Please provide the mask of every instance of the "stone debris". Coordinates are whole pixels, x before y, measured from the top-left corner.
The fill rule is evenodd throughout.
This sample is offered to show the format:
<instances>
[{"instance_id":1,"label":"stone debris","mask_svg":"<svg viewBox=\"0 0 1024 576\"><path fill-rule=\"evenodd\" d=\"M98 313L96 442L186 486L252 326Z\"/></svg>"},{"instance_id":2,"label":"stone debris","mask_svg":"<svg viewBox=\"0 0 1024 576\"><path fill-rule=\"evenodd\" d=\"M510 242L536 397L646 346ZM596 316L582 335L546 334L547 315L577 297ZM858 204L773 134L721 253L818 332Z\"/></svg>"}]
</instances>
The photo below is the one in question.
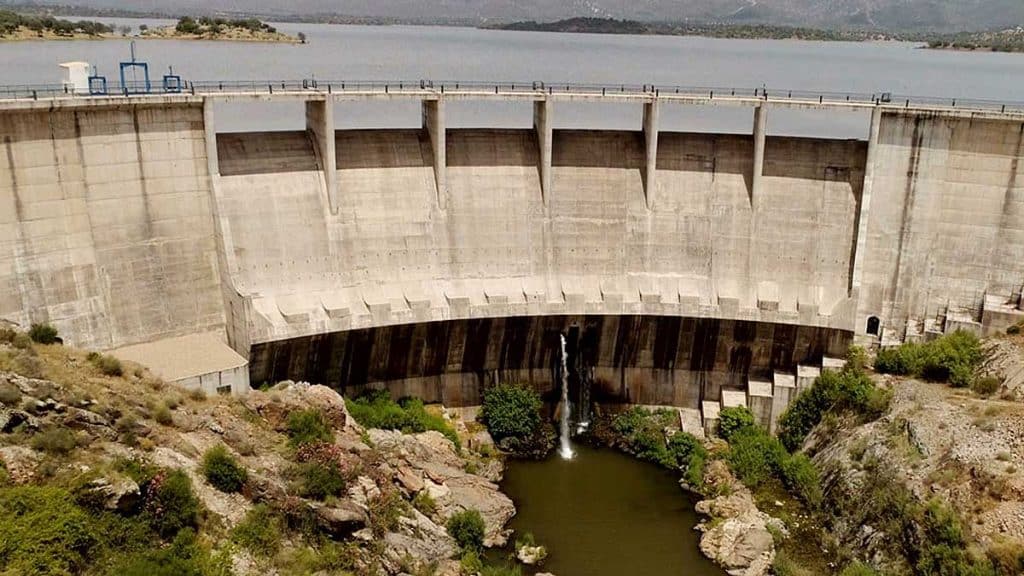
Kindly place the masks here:
<instances>
[{"instance_id":1,"label":"stone debris","mask_svg":"<svg viewBox=\"0 0 1024 576\"><path fill-rule=\"evenodd\" d=\"M696 527L702 534L699 545L703 554L720 564L732 576L767 576L775 556L774 540L768 526L784 532L784 527L780 521L758 510L749 490L733 476L724 462L716 460L710 463L705 473L705 482L712 487L725 487L718 491L722 496L700 501L696 506L697 512L711 518Z\"/></svg>"}]
</instances>

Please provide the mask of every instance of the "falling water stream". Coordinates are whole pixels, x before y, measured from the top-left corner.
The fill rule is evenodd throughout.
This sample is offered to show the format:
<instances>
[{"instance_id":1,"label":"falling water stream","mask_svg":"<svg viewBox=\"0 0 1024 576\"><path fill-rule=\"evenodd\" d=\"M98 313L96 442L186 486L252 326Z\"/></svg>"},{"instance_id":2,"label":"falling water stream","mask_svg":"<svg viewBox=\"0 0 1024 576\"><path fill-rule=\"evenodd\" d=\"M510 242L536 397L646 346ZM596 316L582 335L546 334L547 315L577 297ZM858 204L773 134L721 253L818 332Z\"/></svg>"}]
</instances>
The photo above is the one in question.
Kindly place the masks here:
<instances>
[{"instance_id":1,"label":"falling water stream","mask_svg":"<svg viewBox=\"0 0 1024 576\"><path fill-rule=\"evenodd\" d=\"M567 363L566 338L561 334L561 383L562 387L561 394L560 427L560 445L559 454L564 459L571 459L574 455L570 442L570 429L571 407L569 400L569 377Z\"/></svg>"}]
</instances>

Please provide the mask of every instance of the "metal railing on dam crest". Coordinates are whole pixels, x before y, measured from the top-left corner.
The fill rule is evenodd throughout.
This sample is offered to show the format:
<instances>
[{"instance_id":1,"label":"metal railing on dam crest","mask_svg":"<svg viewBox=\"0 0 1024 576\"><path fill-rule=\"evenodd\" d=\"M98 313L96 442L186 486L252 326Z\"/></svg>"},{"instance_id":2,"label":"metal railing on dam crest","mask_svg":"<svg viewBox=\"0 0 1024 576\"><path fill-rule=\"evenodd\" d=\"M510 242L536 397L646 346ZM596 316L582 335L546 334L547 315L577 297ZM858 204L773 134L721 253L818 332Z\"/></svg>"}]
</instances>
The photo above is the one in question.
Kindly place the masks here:
<instances>
[{"instance_id":1,"label":"metal railing on dam crest","mask_svg":"<svg viewBox=\"0 0 1024 576\"><path fill-rule=\"evenodd\" d=\"M923 109L971 110L1004 113L1024 113L1024 102L969 98L956 98L899 94L888 92L869 93L817 91L762 87L706 87L656 84L605 84L528 81L392 80L375 80L268 79L264 80L218 80L186 81L168 92L142 83L130 83L93 93L77 93L68 86L56 84L0 86L0 101L30 99L123 97L144 98L156 95L184 95L222 97L304 95L308 96L331 95L357 97L403 96L418 97L441 95L484 99L488 97L533 100L546 98L592 100L599 98L628 101L657 99L670 102L718 102L725 105L752 105L760 101L804 107L840 107L857 109L878 105Z\"/></svg>"}]
</instances>

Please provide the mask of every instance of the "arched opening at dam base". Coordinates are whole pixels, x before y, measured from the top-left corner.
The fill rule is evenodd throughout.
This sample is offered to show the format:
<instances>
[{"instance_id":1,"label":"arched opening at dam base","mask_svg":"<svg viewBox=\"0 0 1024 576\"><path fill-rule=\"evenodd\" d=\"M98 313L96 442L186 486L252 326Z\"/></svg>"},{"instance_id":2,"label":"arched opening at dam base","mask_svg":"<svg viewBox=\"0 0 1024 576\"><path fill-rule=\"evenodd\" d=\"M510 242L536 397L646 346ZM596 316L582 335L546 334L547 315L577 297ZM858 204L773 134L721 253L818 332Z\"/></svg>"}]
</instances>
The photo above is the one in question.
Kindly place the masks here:
<instances>
[{"instance_id":1,"label":"arched opening at dam base","mask_svg":"<svg viewBox=\"0 0 1024 576\"><path fill-rule=\"evenodd\" d=\"M502 382L532 386L551 407L559 403L561 391L562 343L564 337L569 397L576 415L575 423L586 420L591 403L682 407L698 425L713 426L719 408L747 404L766 427L771 427L794 396L814 379L827 359L843 358L853 333L833 329L747 321L636 315L557 315L457 320L367 328L253 345L249 372L254 386L289 379L323 383L353 397L370 388L389 390L394 399L410 396L456 408L480 405L485 388Z\"/></svg>"}]
</instances>

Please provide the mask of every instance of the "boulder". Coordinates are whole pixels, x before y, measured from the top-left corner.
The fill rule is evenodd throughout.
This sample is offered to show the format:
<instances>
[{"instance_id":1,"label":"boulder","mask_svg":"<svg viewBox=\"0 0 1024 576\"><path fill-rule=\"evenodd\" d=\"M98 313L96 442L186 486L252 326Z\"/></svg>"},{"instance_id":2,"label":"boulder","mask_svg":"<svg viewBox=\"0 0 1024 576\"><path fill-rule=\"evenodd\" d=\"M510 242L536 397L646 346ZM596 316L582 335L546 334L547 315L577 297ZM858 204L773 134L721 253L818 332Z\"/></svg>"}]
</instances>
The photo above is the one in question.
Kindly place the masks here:
<instances>
[{"instance_id":1,"label":"boulder","mask_svg":"<svg viewBox=\"0 0 1024 576\"><path fill-rule=\"evenodd\" d=\"M380 496L381 492L379 488L373 480L366 476L358 476L348 490L348 495L351 500L358 505L364 508L368 508L370 501Z\"/></svg>"},{"instance_id":2,"label":"boulder","mask_svg":"<svg viewBox=\"0 0 1024 576\"><path fill-rule=\"evenodd\" d=\"M458 510L474 509L479 511L485 523L485 537L484 544L489 547L502 546L507 542L510 531L505 529L505 525L516 513L515 507L511 499L499 490L497 485L479 476L463 473L462 475L448 479L444 484L451 491L451 501L455 510L445 510L443 514L446 517Z\"/></svg>"},{"instance_id":3,"label":"boulder","mask_svg":"<svg viewBox=\"0 0 1024 576\"><path fill-rule=\"evenodd\" d=\"M732 576L767 576L775 556L774 539L767 526L778 526L777 521L758 509L749 490L733 477L725 463L717 460L711 463L705 473L705 484L726 488L718 491L723 496L701 501L696 506L697 512L711 517L713 521L700 523L697 528L703 533L699 545L702 553L719 564Z\"/></svg>"},{"instance_id":4,"label":"boulder","mask_svg":"<svg viewBox=\"0 0 1024 576\"><path fill-rule=\"evenodd\" d=\"M84 488L93 500L100 503L105 510L126 513L135 510L141 501L141 494L139 485L129 478L121 477L113 478L99 478L91 481Z\"/></svg>"},{"instance_id":5,"label":"boulder","mask_svg":"<svg viewBox=\"0 0 1024 576\"><path fill-rule=\"evenodd\" d=\"M425 485L422 475L408 466L399 466L395 477L401 487L409 494L415 494L424 489Z\"/></svg>"},{"instance_id":6,"label":"boulder","mask_svg":"<svg viewBox=\"0 0 1024 576\"><path fill-rule=\"evenodd\" d=\"M94 436L108 440L114 440L117 436L117 432L113 429L109 420L101 415L91 411L74 407L68 407L61 420L64 426L71 429L84 431L89 433Z\"/></svg>"},{"instance_id":7,"label":"boulder","mask_svg":"<svg viewBox=\"0 0 1024 576\"><path fill-rule=\"evenodd\" d=\"M21 484L29 482L34 478L36 471L41 459L41 455L29 448L22 446L5 446L0 449L0 461L2 461L11 481L16 484Z\"/></svg>"},{"instance_id":8,"label":"boulder","mask_svg":"<svg viewBox=\"0 0 1024 576\"><path fill-rule=\"evenodd\" d=\"M315 503L310 505L315 514L318 527L333 539L341 541L354 533L366 527L368 523L368 517L365 510L350 500L341 500L330 506Z\"/></svg>"},{"instance_id":9,"label":"boulder","mask_svg":"<svg viewBox=\"0 0 1024 576\"><path fill-rule=\"evenodd\" d=\"M519 562L528 565L536 565L543 561L547 556L547 552L545 546L535 546L525 545L518 548L516 552L516 557Z\"/></svg>"},{"instance_id":10,"label":"boulder","mask_svg":"<svg viewBox=\"0 0 1024 576\"><path fill-rule=\"evenodd\" d=\"M5 433L11 433L17 428L23 425L30 429L38 429L38 422L35 417L27 412L20 410L7 409L0 407L0 432Z\"/></svg>"},{"instance_id":11,"label":"boulder","mask_svg":"<svg viewBox=\"0 0 1024 576\"><path fill-rule=\"evenodd\" d=\"M386 534L383 539L384 547L383 558L389 569L389 573L399 573L403 566L413 565L423 567L435 564L439 565L444 563L458 552L458 546L444 528L434 523L419 511L413 509L410 516L400 517L398 528L393 532Z\"/></svg>"}]
</instances>

